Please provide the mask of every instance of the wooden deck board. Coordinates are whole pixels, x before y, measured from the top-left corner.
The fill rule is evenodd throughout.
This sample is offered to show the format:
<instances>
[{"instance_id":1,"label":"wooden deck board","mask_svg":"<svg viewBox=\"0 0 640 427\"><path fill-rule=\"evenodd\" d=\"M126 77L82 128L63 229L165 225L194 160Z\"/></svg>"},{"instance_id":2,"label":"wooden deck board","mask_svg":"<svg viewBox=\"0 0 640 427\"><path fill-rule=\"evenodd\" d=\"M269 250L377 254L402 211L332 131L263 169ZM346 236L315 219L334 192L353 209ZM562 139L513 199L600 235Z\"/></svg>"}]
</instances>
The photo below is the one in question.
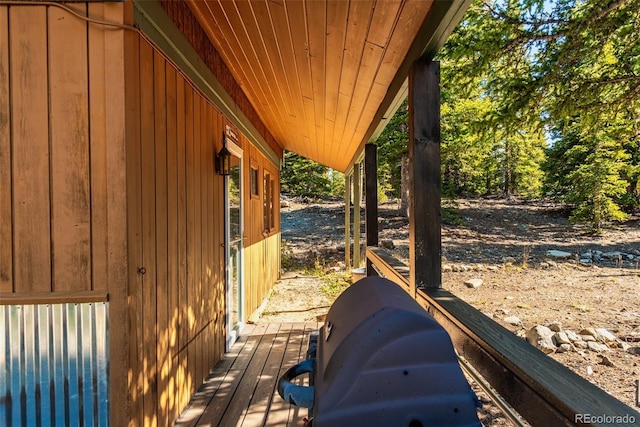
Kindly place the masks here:
<instances>
[{"instance_id":1,"label":"wooden deck board","mask_svg":"<svg viewBox=\"0 0 640 427\"><path fill-rule=\"evenodd\" d=\"M176 426L244 426L242 427L301 425L303 417L307 416L307 410L296 408L282 400L276 393L277 380L289 367L306 357L306 351L310 332L318 328L317 323L276 324L267 324L259 323L255 325L247 325L241 337L223 357L191 400L188 406L177 421Z\"/></svg>"}]
</instances>

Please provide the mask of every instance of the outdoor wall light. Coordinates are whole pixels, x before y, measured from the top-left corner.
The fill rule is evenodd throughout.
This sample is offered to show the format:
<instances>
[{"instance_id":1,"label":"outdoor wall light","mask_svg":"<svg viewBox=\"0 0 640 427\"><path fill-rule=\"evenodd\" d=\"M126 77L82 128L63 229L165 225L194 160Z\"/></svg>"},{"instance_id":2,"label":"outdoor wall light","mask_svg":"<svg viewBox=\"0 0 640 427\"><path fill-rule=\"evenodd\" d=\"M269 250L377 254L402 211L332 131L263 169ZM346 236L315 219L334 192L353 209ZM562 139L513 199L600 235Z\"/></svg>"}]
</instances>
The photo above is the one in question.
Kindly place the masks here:
<instances>
[{"instance_id":1,"label":"outdoor wall light","mask_svg":"<svg viewBox=\"0 0 640 427\"><path fill-rule=\"evenodd\" d=\"M227 176L230 175L231 169L231 155L230 151L226 147L226 138L223 132L223 139L222 137L223 146L219 153L216 156L216 169L217 173L223 176Z\"/></svg>"}]
</instances>

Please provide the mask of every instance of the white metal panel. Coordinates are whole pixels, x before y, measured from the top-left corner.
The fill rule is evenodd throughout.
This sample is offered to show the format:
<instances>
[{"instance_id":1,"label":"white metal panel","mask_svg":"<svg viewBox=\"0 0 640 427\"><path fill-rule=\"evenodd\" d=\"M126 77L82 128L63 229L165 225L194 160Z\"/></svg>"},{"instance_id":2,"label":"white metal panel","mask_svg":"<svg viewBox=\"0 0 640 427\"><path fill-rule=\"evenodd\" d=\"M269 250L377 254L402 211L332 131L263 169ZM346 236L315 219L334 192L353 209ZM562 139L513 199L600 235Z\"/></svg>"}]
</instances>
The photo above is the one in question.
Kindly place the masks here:
<instances>
[{"instance_id":1,"label":"white metal panel","mask_svg":"<svg viewBox=\"0 0 640 427\"><path fill-rule=\"evenodd\" d=\"M0 425L31 425L35 426L62 425L86 425L105 426L109 425L108 400L108 303L94 303L74 304L65 304L0 306L0 388Z\"/></svg>"}]
</instances>

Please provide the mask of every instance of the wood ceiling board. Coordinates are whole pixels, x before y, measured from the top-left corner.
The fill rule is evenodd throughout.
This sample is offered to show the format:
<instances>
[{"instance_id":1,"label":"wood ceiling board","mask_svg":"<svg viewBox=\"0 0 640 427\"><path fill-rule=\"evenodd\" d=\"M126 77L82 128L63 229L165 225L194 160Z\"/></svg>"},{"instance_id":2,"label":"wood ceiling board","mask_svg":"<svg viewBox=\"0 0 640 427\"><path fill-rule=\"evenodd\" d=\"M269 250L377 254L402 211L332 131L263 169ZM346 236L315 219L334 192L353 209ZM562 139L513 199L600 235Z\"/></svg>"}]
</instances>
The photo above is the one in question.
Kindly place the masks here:
<instances>
[{"instance_id":1,"label":"wood ceiling board","mask_svg":"<svg viewBox=\"0 0 640 427\"><path fill-rule=\"evenodd\" d=\"M349 157L345 150L352 150L353 145L357 146L361 140L361 135L356 134L356 129L361 119L369 122L372 117L362 117L363 110L369 100L374 80L384 53L384 49L372 43L366 42L351 103L344 131L340 140L348 143L348 146L343 146L337 152L335 157L336 161L346 162L345 158ZM370 102L376 102L375 99Z\"/></svg>"},{"instance_id":2,"label":"wood ceiling board","mask_svg":"<svg viewBox=\"0 0 640 427\"><path fill-rule=\"evenodd\" d=\"M259 81L260 86L264 88L269 99L271 114L265 121L271 127L277 126L278 131L274 132L276 139L281 140L284 136L285 129L282 124L286 122L286 116L288 115L283 108L284 100L278 81L279 76L275 74L272 64L272 57L276 55L272 52L268 53L255 15L253 5L257 2L238 1L230 2L222 1L223 6L228 12L228 16L234 16L234 20L240 18L240 24L244 29L247 39L242 47L243 50L253 52L257 60L249 65L256 69L255 73ZM238 15L233 15L234 10Z\"/></svg>"},{"instance_id":3,"label":"wood ceiling board","mask_svg":"<svg viewBox=\"0 0 640 427\"><path fill-rule=\"evenodd\" d=\"M272 23L276 37L276 43L283 59L283 64L284 70L290 90L295 117L300 123L297 129L301 135L309 135L306 119L304 116L304 107L302 101L302 90L300 84L300 78L296 62L290 59L295 58L292 35L290 30L288 17L284 4L274 1L268 3ZM283 29L278 32L275 29Z\"/></svg>"},{"instance_id":4,"label":"wood ceiling board","mask_svg":"<svg viewBox=\"0 0 640 427\"><path fill-rule=\"evenodd\" d=\"M304 122L307 129L307 134L310 139L315 138L315 115L312 108L310 114L307 103L307 101L313 99L313 86L311 82L311 71L309 57L307 47L307 37L306 16L303 2L297 1L288 1L284 3L288 19L288 28L292 43L294 58L292 61L295 65L298 81L302 95L302 99L304 116ZM294 146L286 140L281 142L283 142L288 150L294 151Z\"/></svg>"},{"instance_id":5,"label":"wood ceiling board","mask_svg":"<svg viewBox=\"0 0 640 427\"><path fill-rule=\"evenodd\" d=\"M315 130L318 147L319 161L323 162L326 155L324 151L325 107L326 67L326 38L327 24L326 20L327 16L326 11L327 3L318 1L305 2L305 4L308 38L308 45L313 91L313 98L316 127Z\"/></svg>"},{"instance_id":6,"label":"wood ceiling board","mask_svg":"<svg viewBox=\"0 0 640 427\"><path fill-rule=\"evenodd\" d=\"M344 50L343 65L341 69L338 101L333 138L335 145L334 149L340 153L333 153L332 158L339 158L350 149L349 141L343 139L347 119L351 111L356 82L364 53L365 42L369 29L374 2L357 0L350 3ZM341 170L337 165L333 168Z\"/></svg>"},{"instance_id":7,"label":"wood ceiling board","mask_svg":"<svg viewBox=\"0 0 640 427\"><path fill-rule=\"evenodd\" d=\"M282 53L276 39L275 31L268 8L267 3L262 1L254 2L243 2L240 4L248 4L252 10L258 32L261 38L262 46L258 46L257 49L264 49L272 79L270 83L275 87L283 102L279 109L284 110L288 116L295 116L292 106L292 94L290 88L289 79L284 70ZM257 43L257 40L253 40L254 47Z\"/></svg>"},{"instance_id":8,"label":"wood ceiling board","mask_svg":"<svg viewBox=\"0 0 640 427\"><path fill-rule=\"evenodd\" d=\"M200 10L199 18L215 21L203 26L236 79L244 85L245 93L267 127L283 147L339 170L344 170L370 136L380 129L380 122L391 106L397 105L396 94L402 87L412 61L422 56L425 51L441 44L457 13L449 11L468 7L469 0L443 0L435 2L420 0L330 0L326 1L264 0L249 2L242 0L188 0L192 9ZM430 7L438 12L433 16L425 18Z\"/></svg>"},{"instance_id":9,"label":"wood ceiling board","mask_svg":"<svg viewBox=\"0 0 640 427\"><path fill-rule=\"evenodd\" d=\"M279 135L277 139L282 140L292 134L300 135L308 131L304 120L304 116L300 117L302 109L301 94L294 66L285 67L285 63L292 63L293 53L289 32L287 26L277 27L271 13L271 8L275 6L284 14L284 9L283 5L271 2L272 6L265 2L252 2L255 19L262 37L263 46L269 57L275 83L282 98L282 105L276 106L286 114L284 118L286 135ZM278 32L283 40L279 43Z\"/></svg>"},{"instance_id":10,"label":"wood ceiling board","mask_svg":"<svg viewBox=\"0 0 640 427\"><path fill-rule=\"evenodd\" d=\"M381 117L388 117L397 110L389 108L393 105L400 106L407 93L407 77L412 63L419 59L426 60L432 58L464 15L472 0L439 0L430 2L427 14L416 35L412 44L397 70L395 76L388 86L387 94L380 105L376 114L350 162L349 171L361 150L373 135L379 135L384 128L385 122Z\"/></svg>"},{"instance_id":11,"label":"wood ceiling board","mask_svg":"<svg viewBox=\"0 0 640 427\"><path fill-rule=\"evenodd\" d=\"M282 123L277 120L278 115L272 99L273 95L267 85L262 82L265 80L262 68L260 66L261 62L253 49L245 47L252 45L239 15L232 2L220 2L211 0L206 2L217 22L218 30L229 43L231 51L222 53L223 60L227 63L235 57L241 66L233 68L232 72L236 78L238 73L243 74L245 79L251 83L245 91L245 95L250 99L262 121L268 126L276 139L282 132ZM208 35L218 50L220 49L212 35ZM196 4L201 2L195 1Z\"/></svg>"},{"instance_id":12,"label":"wood ceiling board","mask_svg":"<svg viewBox=\"0 0 640 427\"><path fill-rule=\"evenodd\" d=\"M402 0L378 0L373 11L369 33L367 36L367 41L381 47L385 47L390 36L395 27L398 16L401 12L404 1Z\"/></svg>"},{"instance_id":13,"label":"wood ceiling board","mask_svg":"<svg viewBox=\"0 0 640 427\"><path fill-rule=\"evenodd\" d=\"M327 34L326 38L327 52L331 53L326 56L326 79L325 102L325 140L328 142L333 141L335 130L336 112L337 114L339 94L341 70L343 66L343 55L346 39L347 21L349 9L349 2L339 2L336 7L327 9Z\"/></svg>"},{"instance_id":14,"label":"wood ceiling board","mask_svg":"<svg viewBox=\"0 0 640 427\"><path fill-rule=\"evenodd\" d=\"M405 40L412 38L419 31L420 27L424 21L427 11L420 8L425 0L407 0L404 4L393 31L388 41L386 50L381 64L379 73L376 77L376 82L380 84L388 84L393 78L398 68L407 54L409 47Z\"/></svg>"},{"instance_id":15,"label":"wood ceiling board","mask_svg":"<svg viewBox=\"0 0 640 427\"><path fill-rule=\"evenodd\" d=\"M265 121L265 111L269 113L272 107L267 99L266 95L259 84L253 68L250 64L256 60L247 57L247 53L242 49L239 37L243 37L241 30L236 36L236 32L232 27L224 11L217 1L201 1L189 0L189 5L200 22L204 22L203 28L237 81L244 84L243 90L253 105L261 119Z\"/></svg>"}]
</instances>

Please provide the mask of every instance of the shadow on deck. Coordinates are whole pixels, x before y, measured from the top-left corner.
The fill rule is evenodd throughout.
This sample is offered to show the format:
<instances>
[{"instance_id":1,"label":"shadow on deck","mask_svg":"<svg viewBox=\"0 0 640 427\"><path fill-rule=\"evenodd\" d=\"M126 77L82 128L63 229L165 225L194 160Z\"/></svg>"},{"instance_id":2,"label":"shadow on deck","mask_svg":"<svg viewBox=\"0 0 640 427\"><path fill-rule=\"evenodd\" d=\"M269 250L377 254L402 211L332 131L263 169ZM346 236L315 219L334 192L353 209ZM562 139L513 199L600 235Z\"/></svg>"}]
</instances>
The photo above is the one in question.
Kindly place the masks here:
<instances>
[{"instance_id":1,"label":"shadow on deck","mask_svg":"<svg viewBox=\"0 0 640 427\"><path fill-rule=\"evenodd\" d=\"M303 418L308 416L306 409L293 406L282 400L276 391L277 381L288 368L306 358L309 335L311 331L318 329L318 323L260 323L246 326L241 337L223 357L191 400L189 405L176 422L176 426L290 426L303 424Z\"/></svg>"}]
</instances>

